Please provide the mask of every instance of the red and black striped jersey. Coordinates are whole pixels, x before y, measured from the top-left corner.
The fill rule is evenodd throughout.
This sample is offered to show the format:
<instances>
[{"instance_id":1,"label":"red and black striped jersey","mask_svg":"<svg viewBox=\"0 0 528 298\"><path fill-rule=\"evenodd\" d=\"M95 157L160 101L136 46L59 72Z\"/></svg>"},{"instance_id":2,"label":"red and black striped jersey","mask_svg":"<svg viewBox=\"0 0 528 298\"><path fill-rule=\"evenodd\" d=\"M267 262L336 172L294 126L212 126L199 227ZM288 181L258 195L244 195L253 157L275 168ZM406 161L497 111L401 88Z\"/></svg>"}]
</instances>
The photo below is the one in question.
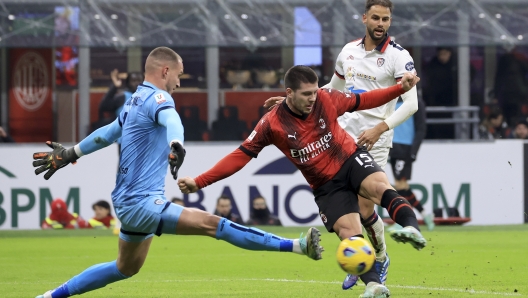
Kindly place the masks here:
<instances>
[{"instance_id":1,"label":"red and black striped jersey","mask_svg":"<svg viewBox=\"0 0 528 298\"><path fill-rule=\"evenodd\" d=\"M349 94L331 89L318 89L317 94L317 99L310 114L300 115L296 114L290 110L285 101L263 116L248 138L242 143L240 147L222 159L211 169L195 178L196 185L201 188L234 174L248 163L252 157L256 157L264 147L273 144L283 152L295 165L302 173L312 188L316 189L334 177L348 158L356 151L357 146L353 138L339 126L336 118L346 112L352 112L356 110L369 109L384 104L405 92L401 85L397 84L388 88L371 91L359 94Z\"/></svg>"},{"instance_id":2,"label":"red and black striped jersey","mask_svg":"<svg viewBox=\"0 0 528 298\"><path fill-rule=\"evenodd\" d=\"M357 146L353 138L340 127L336 118L346 112L353 112L358 108L360 101L358 96L330 89L318 89L317 98L311 113L302 115L298 115L291 111L285 101L262 117L252 133L242 144L240 149L252 157L256 157L263 148L272 144L281 150L296 166L302 173L313 189L317 188L334 177L344 163L356 150Z\"/></svg>"}]
</instances>

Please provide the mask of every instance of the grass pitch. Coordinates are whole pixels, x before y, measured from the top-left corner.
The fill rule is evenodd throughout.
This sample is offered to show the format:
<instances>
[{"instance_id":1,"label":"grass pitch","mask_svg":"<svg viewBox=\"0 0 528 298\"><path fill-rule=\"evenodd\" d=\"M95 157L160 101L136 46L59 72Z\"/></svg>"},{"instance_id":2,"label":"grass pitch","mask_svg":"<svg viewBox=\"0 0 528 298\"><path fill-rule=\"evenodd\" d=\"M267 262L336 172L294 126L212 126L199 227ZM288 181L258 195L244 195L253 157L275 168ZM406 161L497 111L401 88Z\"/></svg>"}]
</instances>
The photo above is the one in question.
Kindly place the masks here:
<instances>
[{"instance_id":1,"label":"grass pitch","mask_svg":"<svg viewBox=\"0 0 528 298\"><path fill-rule=\"evenodd\" d=\"M205 237L165 235L154 239L145 265L139 274L129 279L86 294L80 297L318 297L357 297L364 289L363 284L347 291L341 290L341 282L345 275L338 267L334 255L339 240L335 235L323 232L322 243L326 250L321 261L312 261L306 257L290 253L256 252L241 250L224 242ZM429 245L423 251L416 251L409 245L397 244L386 236L391 262L387 284L393 297L528 297L528 225L514 226L474 227L439 227L433 232L423 231ZM0 231L0 297L33 297L59 285L93 264L115 260L117 250L117 238L108 231L79 230L75 231ZM306 228L268 228L264 230L286 237L295 238Z\"/></svg>"}]
</instances>

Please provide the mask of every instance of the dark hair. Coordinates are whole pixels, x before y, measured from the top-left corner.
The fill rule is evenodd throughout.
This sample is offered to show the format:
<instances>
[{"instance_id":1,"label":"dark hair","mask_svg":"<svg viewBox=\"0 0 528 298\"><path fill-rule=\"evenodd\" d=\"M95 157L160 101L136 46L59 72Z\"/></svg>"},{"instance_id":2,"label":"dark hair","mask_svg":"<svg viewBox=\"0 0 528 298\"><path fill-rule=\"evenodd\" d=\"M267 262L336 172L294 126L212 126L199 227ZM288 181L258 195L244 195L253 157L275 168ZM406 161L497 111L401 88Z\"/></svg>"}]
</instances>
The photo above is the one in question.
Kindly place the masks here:
<instances>
[{"instance_id":1,"label":"dark hair","mask_svg":"<svg viewBox=\"0 0 528 298\"><path fill-rule=\"evenodd\" d=\"M367 13L373 5L378 5L389 8L390 12L392 13L394 7L392 2L390 1L392 0L367 0L365 4L365 13Z\"/></svg>"},{"instance_id":2,"label":"dark hair","mask_svg":"<svg viewBox=\"0 0 528 298\"><path fill-rule=\"evenodd\" d=\"M231 198L228 196L224 194L222 194L217 200L217 204L218 204L220 200L230 200L231 202Z\"/></svg>"},{"instance_id":3,"label":"dark hair","mask_svg":"<svg viewBox=\"0 0 528 298\"><path fill-rule=\"evenodd\" d=\"M109 211L109 215L111 215L111 209L110 205L107 201L103 200L100 200L98 201L92 205L92 209L95 210L95 206L97 206L108 210Z\"/></svg>"},{"instance_id":4,"label":"dark hair","mask_svg":"<svg viewBox=\"0 0 528 298\"><path fill-rule=\"evenodd\" d=\"M496 119L500 116L503 115L502 109L500 107L496 106L495 106L493 107L492 107L488 117L490 118L488 119Z\"/></svg>"},{"instance_id":5,"label":"dark hair","mask_svg":"<svg viewBox=\"0 0 528 298\"><path fill-rule=\"evenodd\" d=\"M298 65L290 68L286 73L284 79L285 88L289 88L295 91L300 88L301 83L318 83L318 77L314 70L307 66Z\"/></svg>"}]
</instances>

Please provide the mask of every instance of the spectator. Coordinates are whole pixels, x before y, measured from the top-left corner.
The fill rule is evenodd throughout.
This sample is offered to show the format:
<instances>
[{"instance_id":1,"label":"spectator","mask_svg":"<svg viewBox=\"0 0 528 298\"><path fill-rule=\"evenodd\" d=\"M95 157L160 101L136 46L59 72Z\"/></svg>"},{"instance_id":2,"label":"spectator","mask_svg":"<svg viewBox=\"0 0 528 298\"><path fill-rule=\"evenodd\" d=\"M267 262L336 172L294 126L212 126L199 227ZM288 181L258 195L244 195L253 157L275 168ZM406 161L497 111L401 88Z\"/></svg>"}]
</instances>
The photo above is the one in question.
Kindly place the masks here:
<instances>
[{"instance_id":1,"label":"spectator","mask_svg":"<svg viewBox=\"0 0 528 298\"><path fill-rule=\"evenodd\" d=\"M497 70L495 78L495 84L494 88L495 94L504 112L505 121L512 121L510 120L518 114L520 103L525 103L528 98L528 58L521 54L518 50L514 48L508 53L499 58L497 65Z\"/></svg>"},{"instance_id":2,"label":"spectator","mask_svg":"<svg viewBox=\"0 0 528 298\"><path fill-rule=\"evenodd\" d=\"M252 204L250 215L250 219L247 221L246 225L267 225L282 226L280 219L270 213L265 200L263 197L257 197L253 199Z\"/></svg>"},{"instance_id":3,"label":"spectator","mask_svg":"<svg viewBox=\"0 0 528 298\"><path fill-rule=\"evenodd\" d=\"M425 103L429 106L456 106L458 102L458 81L457 64L453 57L451 48L443 47L439 47L436 51L436 56L428 63L424 69L424 73L425 77L423 90ZM436 139L453 139L455 136L454 129L454 125L450 124L436 124L428 127L427 134L427 138ZM438 117L445 117L445 114L433 114L431 118Z\"/></svg>"},{"instance_id":4,"label":"spectator","mask_svg":"<svg viewBox=\"0 0 528 298\"><path fill-rule=\"evenodd\" d=\"M183 199L182 199L178 197L173 197L171 200L172 203L183 206L184 207L185 207L185 203L184 203Z\"/></svg>"},{"instance_id":5,"label":"spectator","mask_svg":"<svg viewBox=\"0 0 528 298\"><path fill-rule=\"evenodd\" d=\"M243 225L243 221L239 215L235 214L232 213L232 209L231 198L225 195L221 195L217 200L216 210L215 210L214 214L221 217L228 219L235 223Z\"/></svg>"},{"instance_id":6,"label":"spectator","mask_svg":"<svg viewBox=\"0 0 528 298\"><path fill-rule=\"evenodd\" d=\"M87 223L76 213L69 213L66 204L62 199L58 198L51 202L51 214L42 222L41 227L43 229L74 229L83 228L87 227Z\"/></svg>"},{"instance_id":7,"label":"spectator","mask_svg":"<svg viewBox=\"0 0 528 298\"><path fill-rule=\"evenodd\" d=\"M497 106L491 108L489 115L483 120L479 127L480 139L489 139L489 140L505 138L508 134L509 129L507 124L504 120L503 111Z\"/></svg>"},{"instance_id":8,"label":"spectator","mask_svg":"<svg viewBox=\"0 0 528 298\"><path fill-rule=\"evenodd\" d=\"M518 139L528 139L528 122L524 119L522 119L517 122L511 134L511 138Z\"/></svg>"},{"instance_id":9,"label":"spectator","mask_svg":"<svg viewBox=\"0 0 528 298\"><path fill-rule=\"evenodd\" d=\"M212 127L213 139L216 140L226 141L235 140L242 140L245 133L247 133L247 126L245 122L239 120L238 115L238 110L236 106L225 106L219 108L218 113L218 119L213 122Z\"/></svg>"},{"instance_id":10,"label":"spectator","mask_svg":"<svg viewBox=\"0 0 528 298\"><path fill-rule=\"evenodd\" d=\"M93 218L88 221L89 226L87 227L90 228L99 229L103 229L114 228L116 224L116 220L114 218L111 213L111 209L110 205L107 201L101 200L92 205L92 209L94 210L95 214Z\"/></svg>"},{"instance_id":11,"label":"spectator","mask_svg":"<svg viewBox=\"0 0 528 298\"><path fill-rule=\"evenodd\" d=\"M99 106L99 120L92 125L92 130L94 130L110 123L116 119L122 109L125 102L136 90L138 85L142 83L144 79L143 74L139 72L131 72L127 74L122 91L118 92L123 85L122 80L118 77L119 73L117 69L114 69L111 73L112 84L107 92L104 96Z\"/></svg>"},{"instance_id":12,"label":"spectator","mask_svg":"<svg viewBox=\"0 0 528 298\"><path fill-rule=\"evenodd\" d=\"M0 143L14 143L14 140L8 135L4 129L0 126Z\"/></svg>"}]
</instances>

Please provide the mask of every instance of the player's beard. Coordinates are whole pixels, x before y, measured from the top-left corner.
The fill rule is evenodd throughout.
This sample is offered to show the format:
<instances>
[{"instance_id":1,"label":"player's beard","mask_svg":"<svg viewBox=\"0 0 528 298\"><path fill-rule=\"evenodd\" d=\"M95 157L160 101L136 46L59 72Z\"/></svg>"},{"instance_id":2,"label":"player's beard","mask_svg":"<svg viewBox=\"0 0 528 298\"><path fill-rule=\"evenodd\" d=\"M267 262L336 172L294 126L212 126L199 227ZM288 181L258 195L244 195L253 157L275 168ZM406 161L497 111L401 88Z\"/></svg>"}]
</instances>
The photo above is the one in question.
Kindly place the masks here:
<instances>
[{"instance_id":1,"label":"player's beard","mask_svg":"<svg viewBox=\"0 0 528 298\"><path fill-rule=\"evenodd\" d=\"M374 30L379 28L375 27L377 28L371 28L373 29L367 28L367 31L370 37L373 41L380 41L384 39L387 33L386 33L385 29L384 32L381 36L382 37L377 37Z\"/></svg>"}]
</instances>

